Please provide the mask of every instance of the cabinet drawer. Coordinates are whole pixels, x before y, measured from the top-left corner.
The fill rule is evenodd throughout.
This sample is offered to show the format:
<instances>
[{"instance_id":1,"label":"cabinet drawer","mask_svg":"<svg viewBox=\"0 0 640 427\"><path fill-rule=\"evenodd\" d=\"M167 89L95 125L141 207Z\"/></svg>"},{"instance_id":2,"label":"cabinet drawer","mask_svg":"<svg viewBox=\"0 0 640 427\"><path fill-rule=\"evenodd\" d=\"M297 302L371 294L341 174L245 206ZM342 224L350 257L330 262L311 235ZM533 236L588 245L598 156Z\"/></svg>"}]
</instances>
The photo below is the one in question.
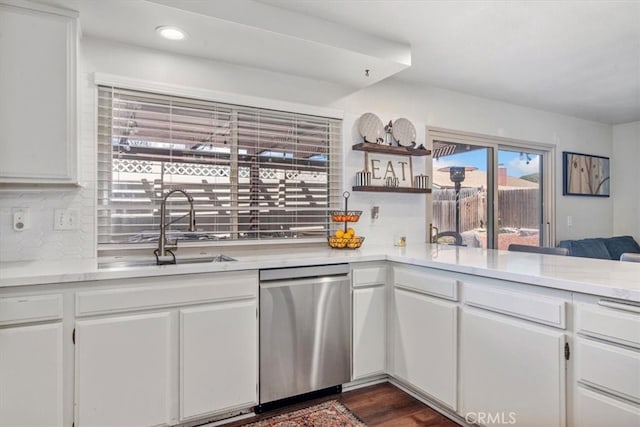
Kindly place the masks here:
<instances>
[{"instance_id":1,"label":"cabinet drawer","mask_svg":"<svg viewBox=\"0 0 640 427\"><path fill-rule=\"evenodd\" d=\"M552 326L563 329L566 329L566 305L565 301L555 298L542 296L525 292L515 292L484 285L475 285L464 283L464 299L466 305L472 306Z\"/></svg>"},{"instance_id":2,"label":"cabinet drawer","mask_svg":"<svg viewBox=\"0 0 640 427\"><path fill-rule=\"evenodd\" d=\"M0 325L4 325L49 320L61 319L63 314L63 304L62 295L58 294L50 295L28 296L19 297L0 298Z\"/></svg>"},{"instance_id":3,"label":"cabinet drawer","mask_svg":"<svg viewBox=\"0 0 640 427\"><path fill-rule=\"evenodd\" d=\"M203 303L217 301L224 301L257 297L258 288L257 271L247 272L219 273L211 274L197 274L185 276L156 277L134 280L129 283L120 283L118 288L80 292L76 293L76 316L80 316L121 312L144 309L152 309Z\"/></svg>"},{"instance_id":4,"label":"cabinet drawer","mask_svg":"<svg viewBox=\"0 0 640 427\"><path fill-rule=\"evenodd\" d=\"M640 408L634 405L624 403L586 389L578 387L576 397L576 405L574 425L582 427L600 427L605 426L628 427L637 427L640 423Z\"/></svg>"},{"instance_id":5,"label":"cabinet drawer","mask_svg":"<svg viewBox=\"0 0 640 427\"><path fill-rule=\"evenodd\" d=\"M577 337L576 358L576 378L578 383L602 390L640 404L640 353L633 351Z\"/></svg>"},{"instance_id":6,"label":"cabinet drawer","mask_svg":"<svg viewBox=\"0 0 640 427\"><path fill-rule=\"evenodd\" d=\"M456 301L458 300L458 281L450 276L446 273L430 269L417 267L403 266L396 266L393 271L394 273L394 286L411 290L443 298Z\"/></svg>"},{"instance_id":7,"label":"cabinet drawer","mask_svg":"<svg viewBox=\"0 0 640 427\"><path fill-rule=\"evenodd\" d=\"M579 304L576 311L577 315L576 329L579 334L606 340L640 349L640 315L628 312L599 307L594 305Z\"/></svg>"},{"instance_id":8,"label":"cabinet drawer","mask_svg":"<svg viewBox=\"0 0 640 427\"><path fill-rule=\"evenodd\" d=\"M354 287L371 286L369 285L386 284L386 267L382 266L374 266L370 267L355 267L352 274Z\"/></svg>"}]
</instances>

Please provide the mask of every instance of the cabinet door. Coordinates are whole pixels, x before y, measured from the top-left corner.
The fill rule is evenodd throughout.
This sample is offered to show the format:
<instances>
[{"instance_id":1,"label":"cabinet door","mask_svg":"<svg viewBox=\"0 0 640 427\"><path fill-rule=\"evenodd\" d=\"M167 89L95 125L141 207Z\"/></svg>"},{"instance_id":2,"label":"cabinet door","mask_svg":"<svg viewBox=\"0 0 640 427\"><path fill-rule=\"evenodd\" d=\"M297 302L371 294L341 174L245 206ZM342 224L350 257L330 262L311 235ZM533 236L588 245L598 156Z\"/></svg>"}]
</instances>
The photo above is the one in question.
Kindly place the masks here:
<instances>
[{"instance_id":1,"label":"cabinet door","mask_svg":"<svg viewBox=\"0 0 640 427\"><path fill-rule=\"evenodd\" d=\"M171 371L170 342L170 314L166 312L81 321L76 322L76 395L77 425L82 427L97 426L153 426L170 424L170 392L169 388Z\"/></svg>"},{"instance_id":2,"label":"cabinet door","mask_svg":"<svg viewBox=\"0 0 640 427\"><path fill-rule=\"evenodd\" d=\"M394 292L395 306L394 314L392 355L393 359L393 371L395 375L454 410L457 406L457 308L456 304L417 293L396 288Z\"/></svg>"},{"instance_id":3,"label":"cabinet door","mask_svg":"<svg viewBox=\"0 0 640 427\"><path fill-rule=\"evenodd\" d=\"M0 74L0 164L0 182L41 183L72 183L76 181L76 109L75 105L77 32L75 17L63 16L65 12L50 13L0 4L0 26L2 33L0 40L0 55L3 65Z\"/></svg>"},{"instance_id":4,"label":"cabinet door","mask_svg":"<svg viewBox=\"0 0 640 427\"><path fill-rule=\"evenodd\" d=\"M461 322L460 360L461 415L469 421L475 421L484 425L497 425L515 421L516 425L545 427L564 426L566 422L565 405L565 386L564 333L518 320L464 307Z\"/></svg>"},{"instance_id":5,"label":"cabinet door","mask_svg":"<svg viewBox=\"0 0 640 427\"><path fill-rule=\"evenodd\" d=\"M353 380L385 372L386 364L386 302L384 285L370 288L355 288L353 294Z\"/></svg>"},{"instance_id":6,"label":"cabinet door","mask_svg":"<svg viewBox=\"0 0 640 427\"><path fill-rule=\"evenodd\" d=\"M61 322L52 324L9 328L0 330L0 426L12 427L27 426L31 427L40 426L62 426L63 393L62 332Z\"/></svg>"},{"instance_id":7,"label":"cabinet door","mask_svg":"<svg viewBox=\"0 0 640 427\"><path fill-rule=\"evenodd\" d=\"M587 389L577 386L575 396L575 406L574 425L577 427L600 427L605 426L628 427L638 427L640 424L640 406L614 399Z\"/></svg>"},{"instance_id":8,"label":"cabinet door","mask_svg":"<svg viewBox=\"0 0 640 427\"><path fill-rule=\"evenodd\" d=\"M248 407L257 403L257 320L256 300L212 304L204 307L180 310L180 417L184 419L238 407Z\"/></svg>"}]
</instances>

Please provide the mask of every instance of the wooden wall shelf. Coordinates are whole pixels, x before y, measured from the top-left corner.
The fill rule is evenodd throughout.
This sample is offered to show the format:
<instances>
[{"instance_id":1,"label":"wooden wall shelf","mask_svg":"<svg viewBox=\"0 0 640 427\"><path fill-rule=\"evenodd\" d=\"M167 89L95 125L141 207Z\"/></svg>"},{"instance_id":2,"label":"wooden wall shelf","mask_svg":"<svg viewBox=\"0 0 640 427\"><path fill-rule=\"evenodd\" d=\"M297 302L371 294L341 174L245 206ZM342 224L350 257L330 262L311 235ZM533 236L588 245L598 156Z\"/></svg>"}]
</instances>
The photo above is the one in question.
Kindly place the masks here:
<instances>
[{"instance_id":1,"label":"wooden wall shelf","mask_svg":"<svg viewBox=\"0 0 640 427\"><path fill-rule=\"evenodd\" d=\"M361 151L401 155L420 156L424 156L432 154L430 150L423 149L419 149L408 147L397 146L393 146L363 142L364 143L359 143L352 146L352 150Z\"/></svg>"},{"instance_id":2,"label":"wooden wall shelf","mask_svg":"<svg viewBox=\"0 0 640 427\"><path fill-rule=\"evenodd\" d=\"M409 187L398 187L376 186L353 186L352 191L377 192L405 193L421 193L423 194L430 193L433 191L430 189L417 188Z\"/></svg>"}]
</instances>

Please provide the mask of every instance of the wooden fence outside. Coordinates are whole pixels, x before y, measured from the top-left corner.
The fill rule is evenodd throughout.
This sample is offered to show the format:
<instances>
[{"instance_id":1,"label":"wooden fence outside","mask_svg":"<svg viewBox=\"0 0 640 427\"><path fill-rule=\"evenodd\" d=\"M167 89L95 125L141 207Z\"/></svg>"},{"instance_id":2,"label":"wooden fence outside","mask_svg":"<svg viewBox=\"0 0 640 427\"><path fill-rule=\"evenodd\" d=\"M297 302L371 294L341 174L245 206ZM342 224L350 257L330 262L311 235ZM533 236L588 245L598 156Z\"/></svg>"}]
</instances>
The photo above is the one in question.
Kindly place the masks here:
<instances>
[{"instance_id":1,"label":"wooden fence outside","mask_svg":"<svg viewBox=\"0 0 640 427\"><path fill-rule=\"evenodd\" d=\"M540 211L539 188L517 188L515 189L498 189L499 219L499 227L539 229ZM487 204L486 189L464 188L460 190L460 233L486 227L486 220ZM441 231L454 231L456 214L456 195L454 189L433 190L433 224Z\"/></svg>"}]
</instances>

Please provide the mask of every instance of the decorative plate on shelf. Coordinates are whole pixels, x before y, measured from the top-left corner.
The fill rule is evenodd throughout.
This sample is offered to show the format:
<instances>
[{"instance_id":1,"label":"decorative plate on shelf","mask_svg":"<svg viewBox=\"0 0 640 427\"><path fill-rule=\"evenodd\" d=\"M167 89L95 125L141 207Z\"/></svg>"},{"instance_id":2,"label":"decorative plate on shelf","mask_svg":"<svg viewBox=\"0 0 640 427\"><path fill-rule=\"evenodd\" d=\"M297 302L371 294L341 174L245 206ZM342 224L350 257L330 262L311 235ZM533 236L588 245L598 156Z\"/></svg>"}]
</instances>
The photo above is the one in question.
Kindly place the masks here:
<instances>
[{"instance_id":1,"label":"decorative plate on shelf","mask_svg":"<svg viewBox=\"0 0 640 427\"><path fill-rule=\"evenodd\" d=\"M365 142L374 143L382 143L384 140L384 127L382 122L379 117L372 113L364 113L359 119L358 128L359 134L364 138Z\"/></svg>"},{"instance_id":2,"label":"decorative plate on shelf","mask_svg":"<svg viewBox=\"0 0 640 427\"><path fill-rule=\"evenodd\" d=\"M399 118L393 122L392 129L392 134L395 140L399 142L397 143L402 146L411 146L415 144L416 136L416 131L414 125L407 119L403 118Z\"/></svg>"}]
</instances>

